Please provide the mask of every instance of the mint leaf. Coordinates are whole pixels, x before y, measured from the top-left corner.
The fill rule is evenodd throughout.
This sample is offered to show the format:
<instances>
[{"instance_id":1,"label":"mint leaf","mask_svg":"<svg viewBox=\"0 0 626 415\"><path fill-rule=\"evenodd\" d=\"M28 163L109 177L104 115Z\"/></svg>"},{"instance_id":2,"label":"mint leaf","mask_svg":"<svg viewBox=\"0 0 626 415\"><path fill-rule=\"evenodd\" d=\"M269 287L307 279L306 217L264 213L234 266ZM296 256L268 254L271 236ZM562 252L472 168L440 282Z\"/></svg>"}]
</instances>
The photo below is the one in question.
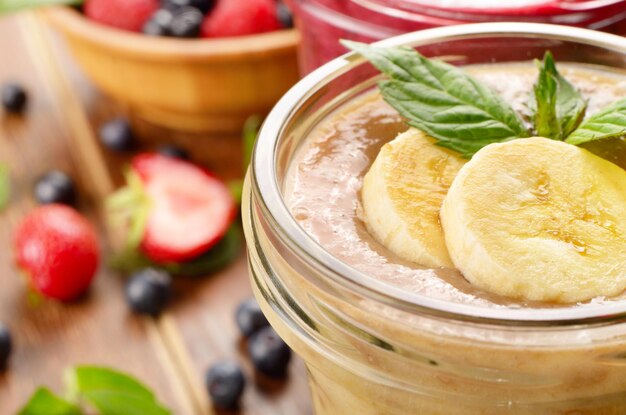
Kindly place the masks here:
<instances>
[{"instance_id":1,"label":"mint leaf","mask_svg":"<svg viewBox=\"0 0 626 415\"><path fill-rule=\"evenodd\" d=\"M4 166L5 165L0 165L0 212L6 208L10 199L10 178L9 171L8 167Z\"/></svg>"},{"instance_id":2,"label":"mint leaf","mask_svg":"<svg viewBox=\"0 0 626 415\"><path fill-rule=\"evenodd\" d=\"M587 142L618 137L626 136L626 99L622 99L606 107L599 112L583 122L565 141L570 144L579 145Z\"/></svg>"},{"instance_id":3,"label":"mint leaf","mask_svg":"<svg viewBox=\"0 0 626 415\"><path fill-rule=\"evenodd\" d=\"M39 388L33 395L29 401L20 411L18 415L81 415L82 413L79 407L55 395L48 388Z\"/></svg>"},{"instance_id":4,"label":"mint leaf","mask_svg":"<svg viewBox=\"0 0 626 415\"><path fill-rule=\"evenodd\" d=\"M539 73L537 82L534 86L535 102L536 107L534 121L537 134L541 136L554 139L563 140L579 125L583 118L587 107L587 102L578 90L558 72L552 54L547 51L542 62L538 62Z\"/></svg>"},{"instance_id":5,"label":"mint leaf","mask_svg":"<svg viewBox=\"0 0 626 415\"><path fill-rule=\"evenodd\" d=\"M464 157L470 157L483 147L489 144L530 136L516 112L495 92L458 68L439 60L425 58L412 48L379 48L356 42L343 41L343 44L366 58L376 67L391 79L379 82L382 95L386 101L408 120L408 124L424 131L438 140L438 145L460 152Z\"/></svg>"},{"instance_id":6,"label":"mint leaf","mask_svg":"<svg viewBox=\"0 0 626 415\"><path fill-rule=\"evenodd\" d=\"M82 4L85 0L0 0L0 13L5 13L17 11L22 9L38 7L44 6L61 5L77 5Z\"/></svg>"},{"instance_id":7,"label":"mint leaf","mask_svg":"<svg viewBox=\"0 0 626 415\"><path fill-rule=\"evenodd\" d=\"M81 366L67 373L67 380L71 395L75 396L91 405L98 410L99 415L168 415L172 413L160 404L149 389L137 380L128 375L107 368L90 366Z\"/></svg>"}]
</instances>

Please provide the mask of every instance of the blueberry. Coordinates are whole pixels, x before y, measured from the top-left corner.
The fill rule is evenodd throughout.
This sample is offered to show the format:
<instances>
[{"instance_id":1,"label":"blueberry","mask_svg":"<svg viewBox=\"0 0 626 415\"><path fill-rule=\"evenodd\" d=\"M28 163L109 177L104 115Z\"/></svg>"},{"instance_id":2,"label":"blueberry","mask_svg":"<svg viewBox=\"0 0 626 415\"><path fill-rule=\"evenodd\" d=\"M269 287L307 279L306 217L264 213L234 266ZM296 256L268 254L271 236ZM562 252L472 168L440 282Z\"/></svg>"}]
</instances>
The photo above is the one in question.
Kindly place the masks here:
<instances>
[{"instance_id":1,"label":"blueberry","mask_svg":"<svg viewBox=\"0 0 626 415\"><path fill-rule=\"evenodd\" d=\"M188 160L190 159L189 155L187 151L181 148L171 144L164 144L157 149L158 153L167 157L184 160Z\"/></svg>"},{"instance_id":2,"label":"blueberry","mask_svg":"<svg viewBox=\"0 0 626 415\"><path fill-rule=\"evenodd\" d=\"M282 28L293 28L294 26L293 15L291 11L286 4L281 1L279 1L277 5L277 16Z\"/></svg>"},{"instance_id":3,"label":"blueberry","mask_svg":"<svg viewBox=\"0 0 626 415\"><path fill-rule=\"evenodd\" d=\"M201 11L194 7L182 7L175 10L173 19L170 26L170 31L172 36L182 38L189 38L198 37L200 34L202 24L204 17Z\"/></svg>"},{"instance_id":4,"label":"blueberry","mask_svg":"<svg viewBox=\"0 0 626 415\"><path fill-rule=\"evenodd\" d=\"M0 323L0 371L7 367L8 360L11 354L12 350L12 338L9 330L4 324Z\"/></svg>"},{"instance_id":5,"label":"blueberry","mask_svg":"<svg viewBox=\"0 0 626 415\"><path fill-rule=\"evenodd\" d=\"M129 122L123 118L116 118L107 122L100 128L99 135L100 140L106 147L116 151L126 151L133 148L135 139Z\"/></svg>"},{"instance_id":6,"label":"blueberry","mask_svg":"<svg viewBox=\"0 0 626 415\"><path fill-rule=\"evenodd\" d=\"M248 345L248 351L253 364L255 368L258 372L271 378L282 378L286 375L288 366L291 356L291 349L278 335L271 327L265 327L256 332L249 340Z\"/></svg>"},{"instance_id":7,"label":"blueberry","mask_svg":"<svg viewBox=\"0 0 626 415\"><path fill-rule=\"evenodd\" d=\"M249 337L260 329L269 325L269 323L260 308L255 298L249 298L240 303L236 312L236 321L241 333L245 337Z\"/></svg>"},{"instance_id":8,"label":"blueberry","mask_svg":"<svg viewBox=\"0 0 626 415\"><path fill-rule=\"evenodd\" d=\"M160 25L154 20L149 20L143 25L142 31L145 35L152 36L169 36L169 29Z\"/></svg>"},{"instance_id":9,"label":"blueberry","mask_svg":"<svg viewBox=\"0 0 626 415\"><path fill-rule=\"evenodd\" d=\"M76 199L76 189L73 180L64 172L56 170L53 170L40 177L37 181L34 188L35 199L41 204L48 204L59 203L69 205L73 205Z\"/></svg>"},{"instance_id":10,"label":"blueberry","mask_svg":"<svg viewBox=\"0 0 626 415\"><path fill-rule=\"evenodd\" d=\"M2 104L6 111L12 113L21 113L25 108L27 103L28 97L25 89L21 85L14 83L8 83L4 85L3 84L1 92Z\"/></svg>"},{"instance_id":11,"label":"blueberry","mask_svg":"<svg viewBox=\"0 0 626 415\"><path fill-rule=\"evenodd\" d=\"M171 10L183 7L193 7L199 9L202 13L206 14L213 8L215 4L215 0L164 0L164 5Z\"/></svg>"},{"instance_id":12,"label":"blueberry","mask_svg":"<svg viewBox=\"0 0 626 415\"><path fill-rule=\"evenodd\" d=\"M130 308L135 312L141 314L146 314L154 316L158 315L166 306L171 296L171 277L167 272L150 268L146 268L133 274L127 284L126 289L126 295Z\"/></svg>"},{"instance_id":13,"label":"blueberry","mask_svg":"<svg viewBox=\"0 0 626 415\"><path fill-rule=\"evenodd\" d=\"M173 19L173 15L172 11L164 8L161 8L154 13L148 21L144 24L143 29L143 33L152 36L166 36L170 35L170 26Z\"/></svg>"},{"instance_id":14,"label":"blueberry","mask_svg":"<svg viewBox=\"0 0 626 415\"><path fill-rule=\"evenodd\" d=\"M215 407L227 410L237 408L245 387L245 378L242 370L237 363L229 361L223 361L215 364L207 371L206 378L206 387Z\"/></svg>"}]
</instances>

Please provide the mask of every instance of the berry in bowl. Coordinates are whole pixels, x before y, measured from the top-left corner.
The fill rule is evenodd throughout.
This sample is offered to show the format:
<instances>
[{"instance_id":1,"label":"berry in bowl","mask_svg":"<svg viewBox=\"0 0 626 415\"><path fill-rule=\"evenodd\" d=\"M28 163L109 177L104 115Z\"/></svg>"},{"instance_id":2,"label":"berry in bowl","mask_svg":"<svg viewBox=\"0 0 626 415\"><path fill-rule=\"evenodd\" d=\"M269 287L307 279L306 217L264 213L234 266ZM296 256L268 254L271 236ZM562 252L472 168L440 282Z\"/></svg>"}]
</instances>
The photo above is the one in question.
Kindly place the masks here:
<instances>
[{"instance_id":1,"label":"berry in bowl","mask_svg":"<svg viewBox=\"0 0 626 415\"><path fill-rule=\"evenodd\" d=\"M101 90L127 108L131 114L158 125L183 131L222 133L238 132L249 115L266 113L279 98L298 78L296 50L300 35L291 28L290 18L283 4L272 0L215 1L201 0L87 0L81 8L56 7L43 10L46 20L63 35L75 57L86 73Z\"/></svg>"}]
</instances>

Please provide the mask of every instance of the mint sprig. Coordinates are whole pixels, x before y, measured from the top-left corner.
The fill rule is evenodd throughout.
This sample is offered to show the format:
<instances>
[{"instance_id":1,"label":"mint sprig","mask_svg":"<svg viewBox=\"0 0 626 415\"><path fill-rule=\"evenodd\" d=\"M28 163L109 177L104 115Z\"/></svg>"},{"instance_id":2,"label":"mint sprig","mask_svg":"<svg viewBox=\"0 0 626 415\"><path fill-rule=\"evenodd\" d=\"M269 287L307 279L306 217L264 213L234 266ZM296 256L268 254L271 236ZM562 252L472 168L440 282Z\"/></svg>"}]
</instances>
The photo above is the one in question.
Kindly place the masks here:
<instances>
[{"instance_id":1,"label":"mint sprig","mask_svg":"<svg viewBox=\"0 0 626 415\"><path fill-rule=\"evenodd\" d=\"M408 124L425 132L437 140L436 144L459 152L465 157L470 157L487 144L528 137L529 133L514 110L493 91L458 68L439 60L426 58L413 49L405 47L381 48L350 41L342 41L344 45L365 57L389 78L378 83L383 98L405 118ZM558 72L552 54L548 51L545 55L543 61L538 63L539 75L534 87L534 99L531 103L534 111L534 127L538 135L578 145L592 141L614 138L626 137L626 99L618 100L583 122L588 104L580 92Z\"/></svg>"},{"instance_id":2,"label":"mint sprig","mask_svg":"<svg viewBox=\"0 0 626 415\"><path fill-rule=\"evenodd\" d=\"M460 152L465 157L470 157L486 145L529 136L529 132L518 115L496 92L456 67L439 60L426 58L411 48L380 48L357 42L343 41L344 45L368 59L373 65L390 78L379 83L382 97L407 120L408 124L426 132L437 140L437 145Z\"/></svg>"},{"instance_id":3,"label":"mint sprig","mask_svg":"<svg viewBox=\"0 0 626 415\"><path fill-rule=\"evenodd\" d=\"M0 0L0 14L18 11L23 9L39 7L45 6L64 5L77 5L82 4L85 0Z\"/></svg>"},{"instance_id":4,"label":"mint sprig","mask_svg":"<svg viewBox=\"0 0 626 415\"><path fill-rule=\"evenodd\" d=\"M535 107L534 124L538 135L552 139L563 140L575 130L583 119L587 106L587 102L582 96L579 90L560 74L557 69L552 54L547 50L542 62L537 62L539 70L538 79L534 86Z\"/></svg>"},{"instance_id":5,"label":"mint sprig","mask_svg":"<svg viewBox=\"0 0 626 415\"><path fill-rule=\"evenodd\" d=\"M99 415L170 415L171 411L158 402L153 392L136 379L124 373L107 368L91 366L81 366L67 372L65 378L67 398L62 398L53 394L50 390L43 388L38 389L26 405L20 410L19 415L83 415L93 413L94 408Z\"/></svg>"},{"instance_id":6,"label":"mint sprig","mask_svg":"<svg viewBox=\"0 0 626 415\"><path fill-rule=\"evenodd\" d=\"M26 405L20 411L17 415L83 415L80 407L75 404L55 395L48 389L41 387L37 390Z\"/></svg>"},{"instance_id":7,"label":"mint sprig","mask_svg":"<svg viewBox=\"0 0 626 415\"><path fill-rule=\"evenodd\" d=\"M578 145L593 141L621 137L626 136L626 99L622 99L606 107L596 114L592 116L582 123L565 141L571 144Z\"/></svg>"}]
</instances>

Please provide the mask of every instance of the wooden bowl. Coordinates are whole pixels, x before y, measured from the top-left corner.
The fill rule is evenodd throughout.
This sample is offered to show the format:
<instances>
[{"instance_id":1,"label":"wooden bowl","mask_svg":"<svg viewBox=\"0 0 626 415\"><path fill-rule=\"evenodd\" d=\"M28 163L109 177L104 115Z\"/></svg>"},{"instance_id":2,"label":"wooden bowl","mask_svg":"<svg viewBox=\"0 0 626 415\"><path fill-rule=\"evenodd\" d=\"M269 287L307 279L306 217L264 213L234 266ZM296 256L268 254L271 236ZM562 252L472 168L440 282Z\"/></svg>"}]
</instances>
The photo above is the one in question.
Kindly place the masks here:
<instances>
[{"instance_id":1,"label":"wooden bowl","mask_svg":"<svg viewBox=\"0 0 626 415\"><path fill-rule=\"evenodd\" d=\"M73 54L88 76L107 94L127 107L131 114L161 126L190 132L234 133L240 130L246 118L254 114L265 115L273 105L298 79L297 57L296 52L299 36L295 30L285 30L236 38L187 40L151 37L112 28L90 21L77 11L68 7L53 7L42 12L46 20L64 36Z\"/></svg>"}]
</instances>

